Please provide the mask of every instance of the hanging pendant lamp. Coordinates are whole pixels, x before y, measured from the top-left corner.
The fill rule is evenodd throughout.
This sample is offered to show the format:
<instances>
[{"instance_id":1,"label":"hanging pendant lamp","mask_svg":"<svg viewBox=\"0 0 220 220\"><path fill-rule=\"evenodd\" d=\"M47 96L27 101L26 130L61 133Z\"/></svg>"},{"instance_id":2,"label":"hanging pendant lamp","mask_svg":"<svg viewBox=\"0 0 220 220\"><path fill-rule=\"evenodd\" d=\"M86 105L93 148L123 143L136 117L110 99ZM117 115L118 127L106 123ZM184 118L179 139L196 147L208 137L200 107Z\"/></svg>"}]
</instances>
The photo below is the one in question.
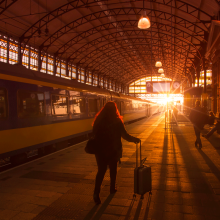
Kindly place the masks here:
<instances>
[{"instance_id":1,"label":"hanging pendant lamp","mask_svg":"<svg viewBox=\"0 0 220 220\"><path fill-rule=\"evenodd\" d=\"M162 65L161 61L157 60L159 61L156 61L155 66L156 67L162 67Z\"/></svg>"},{"instance_id":2,"label":"hanging pendant lamp","mask_svg":"<svg viewBox=\"0 0 220 220\"><path fill-rule=\"evenodd\" d=\"M163 68L159 68L158 71L158 73L164 73L164 72Z\"/></svg>"},{"instance_id":3,"label":"hanging pendant lamp","mask_svg":"<svg viewBox=\"0 0 220 220\"><path fill-rule=\"evenodd\" d=\"M146 11L144 9L144 0L143 1L143 14L139 20L138 24L138 28L142 29L146 29L150 27L151 25L149 17L146 15Z\"/></svg>"}]
</instances>

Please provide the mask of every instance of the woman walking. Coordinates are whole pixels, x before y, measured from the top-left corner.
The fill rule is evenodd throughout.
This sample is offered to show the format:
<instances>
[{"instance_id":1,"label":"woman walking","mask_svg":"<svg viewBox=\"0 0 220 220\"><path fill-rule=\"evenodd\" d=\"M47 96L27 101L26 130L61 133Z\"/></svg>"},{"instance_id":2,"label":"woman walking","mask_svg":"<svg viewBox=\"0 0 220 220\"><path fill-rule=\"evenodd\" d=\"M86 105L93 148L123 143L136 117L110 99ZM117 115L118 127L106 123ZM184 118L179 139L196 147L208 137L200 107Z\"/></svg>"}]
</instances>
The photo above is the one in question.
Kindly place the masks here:
<instances>
[{"instance_id":1,"label":"woman walking","mask_svg":"<svg viewBox=\"0 0 220 220\"><path fill-rule=\"evenodd\" d=\"M95 154L96 159L98 168L98 171L96 176L94 193L93 198L96 204L100 204L101 202L99 195L102 182L108 166L110 170L110 193L112 194L117 191L116 186L117 164L122 156L122 148L121 137L130 142L140 143L140 139L139 139L128 134L126 130L123 122L122 117L118 111L116 103L111 101L106 103L104 107L98 112L94 120L93 125L93 134L98 140L100 147L98 153Z\"/></svg>"}]
</instances>

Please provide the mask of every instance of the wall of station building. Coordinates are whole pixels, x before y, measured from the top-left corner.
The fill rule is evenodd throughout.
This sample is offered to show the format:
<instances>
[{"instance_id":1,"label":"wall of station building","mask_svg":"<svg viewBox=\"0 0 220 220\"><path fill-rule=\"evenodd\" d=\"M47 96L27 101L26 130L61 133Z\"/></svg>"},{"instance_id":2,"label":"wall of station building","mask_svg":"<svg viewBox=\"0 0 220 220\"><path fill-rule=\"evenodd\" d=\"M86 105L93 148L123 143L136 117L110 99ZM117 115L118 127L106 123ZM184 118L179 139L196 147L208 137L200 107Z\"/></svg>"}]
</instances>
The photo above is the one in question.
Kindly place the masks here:
<instances>
[{"instance_id":1,"label":"wall of station building","mask_svg":"<svg viewBox=\"0 0 220 220\"><path fill-rule=\"evenodd\" d=\"M212 70L210 69L208 70L206 70L206 84L207 86L212 84ZM199 82L199 86L200 86L204 87L204 71L201 71L200 73ZM197 78L195 78L195 87L196 87L198 86L197 82Z\"/></svg>"}]
</instances>

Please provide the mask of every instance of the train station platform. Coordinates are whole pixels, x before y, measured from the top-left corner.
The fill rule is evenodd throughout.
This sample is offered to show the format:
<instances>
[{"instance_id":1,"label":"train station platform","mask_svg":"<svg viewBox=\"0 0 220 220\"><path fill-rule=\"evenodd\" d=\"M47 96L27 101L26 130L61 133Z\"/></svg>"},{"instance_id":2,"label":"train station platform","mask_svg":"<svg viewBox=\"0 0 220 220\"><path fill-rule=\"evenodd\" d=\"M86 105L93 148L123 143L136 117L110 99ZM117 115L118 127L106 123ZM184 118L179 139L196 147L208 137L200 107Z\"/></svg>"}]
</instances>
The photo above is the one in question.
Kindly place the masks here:
<instances>
[{"instance_id":1,"label":"train station platform","mask_svg":"<svg viewBox=\"0 0 220 220\"><path fill-rule=\"evenodd\" d=\"M96 206L92 198L97 167L94 155L86 154L84 150L86 142L75 145L13 169L0 174L0 220L27 220L31 219L38 220L99 220L148 220L220 220L220 148L219 137L215 135L208 140L202 137L202 150L195 147L195 136L192 124L182 114L178 119L178 125L170 124L165 130L164 114L157 114L148 119L144 119L126 126L127 131L134 136L141 138L143 157L147 157L145 164L152 166L152 195L146 194L142 200L139 195L133 199L133 179L136 156L135 152L136 148L135 144L123 140L123 154L122 163L118 166L117 185L118 191L114 194L109 194L109 172L107 171L102 187L100 196L102 203Z\"/></svg>"}]
</instances>

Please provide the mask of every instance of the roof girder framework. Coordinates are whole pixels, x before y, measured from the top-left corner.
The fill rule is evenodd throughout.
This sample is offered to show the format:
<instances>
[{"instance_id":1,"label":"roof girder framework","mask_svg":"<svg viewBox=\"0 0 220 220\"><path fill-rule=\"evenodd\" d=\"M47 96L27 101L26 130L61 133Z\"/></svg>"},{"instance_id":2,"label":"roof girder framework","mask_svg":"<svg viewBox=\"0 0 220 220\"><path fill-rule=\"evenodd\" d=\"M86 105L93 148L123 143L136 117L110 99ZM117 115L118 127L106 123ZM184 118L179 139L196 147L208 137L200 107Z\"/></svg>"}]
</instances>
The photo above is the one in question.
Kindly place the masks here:
<instances>
[{"instance_id":1,"label":"roof girder framework","mask_svg":"<svg viewBox=\"0 0 220 220\"><path fill-rule=\"evenodd\" d=\"M60 1L46 0L46 5L44 0L31 0L29 7L27 6L22 11L16 10L22 7L25 0L2 0L0 3L0 22L7 24L7 28L2 26L1 31L13 34L13 27L17 26L17 36L20 40L23 47L28 44L38 46L43 53L48 53L84 68L89 71L94 72L109 78L113 78L126 84L139 76L156 75L158 70L154 66L155 61L159 58L161 59L166 76L176 80L180 80L186 76L191 78L192 70L196 69L196 64L203 58L211 21L218 13L219 6L216 0L210 0L208 3L203 0L193 0L190 2L182 0L151 0L145 1L145 9L151 21L152 28L145 30L141 30L137 28L138 19L143 12L143 0L123 0L119 1L115 0L108 1L90 0L68 0ZM41 33L46 29L49 29L49 35ZM37 5L39 9L32 9ZM17 22L14 21L17 15ZM29 8L30 12L28 17Z\"/></svg>"}]
</instances>

